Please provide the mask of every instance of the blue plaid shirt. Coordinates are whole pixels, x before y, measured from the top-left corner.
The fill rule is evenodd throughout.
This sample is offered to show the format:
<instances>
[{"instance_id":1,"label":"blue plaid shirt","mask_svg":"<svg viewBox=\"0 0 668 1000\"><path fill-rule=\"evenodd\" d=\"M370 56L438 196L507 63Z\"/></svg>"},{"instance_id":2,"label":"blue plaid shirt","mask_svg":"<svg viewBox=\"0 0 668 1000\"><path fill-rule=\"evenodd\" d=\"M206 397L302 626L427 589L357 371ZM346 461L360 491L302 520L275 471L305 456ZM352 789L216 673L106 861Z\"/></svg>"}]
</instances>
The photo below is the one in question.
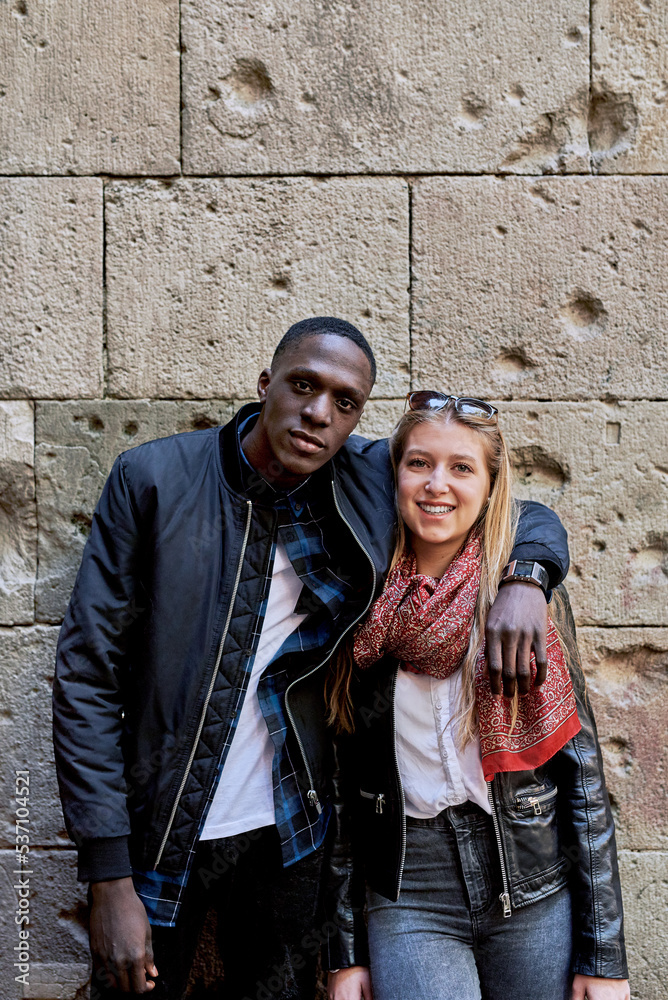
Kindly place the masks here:
<instances>
[{"instance_id":1,"label":"blue plaid shirt","mask_svg":"<svg viewBox=\"0 0 668 1000\"><path fill-rule=\"evenodd\" d=\"M325 537L326 522L331 516L322 497L310 490L308 481L289 493L280 492L262 479L245 458L240 442L254 415L239 426L238 449L242 480L249 493L259 486L265 503L269 496L277 515L277 534L274 538L268 576L272 574L277 538L281 541L303 588L295 611L308 614L300 626L289 635L262 674L258 688L258 698L274 746L273 785L276 825L280 839L283 863L287 867L309 854L323 843L331 809L318 806L317 817L304 800L309 790L302 787L297 776L304 766L298 750L288 738L284 699L288 682L287 671L280 663L285 654L313 650L326 644L335 632L345 604L356 593L352 583L336 576L330 568L332 562ZM135 890L144 903L151 923L158 926L174 926L195 855L192 849L186 870L176 877L153 871L133 871ZM267 602L266 597L260 610L253 640L253 655L248 658L239 686L237 709L230 721L219 765L219 776L230 748L263 626ZM217 781L209 791L200 827L200 834L215 791Z\"/></svg>"}]
</instances>

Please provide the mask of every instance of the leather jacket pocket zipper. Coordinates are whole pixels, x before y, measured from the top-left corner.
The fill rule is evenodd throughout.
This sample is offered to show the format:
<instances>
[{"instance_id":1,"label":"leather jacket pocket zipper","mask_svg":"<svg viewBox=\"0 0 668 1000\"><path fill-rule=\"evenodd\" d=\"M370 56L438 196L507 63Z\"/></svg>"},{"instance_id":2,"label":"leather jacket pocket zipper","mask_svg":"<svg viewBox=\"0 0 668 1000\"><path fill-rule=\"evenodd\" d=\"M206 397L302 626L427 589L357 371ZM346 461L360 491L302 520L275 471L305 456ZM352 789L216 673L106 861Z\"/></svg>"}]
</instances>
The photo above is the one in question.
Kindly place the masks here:
<instances>
[{"instance_id":1,"label":"leather jacket pocket zipper","mask_svg":"<svg viewBox=\"0 0 668 1000\"><path fill-rule=\"evenodd\" d=\"M375 801L375 812L382 815L386 799L384 793L370 793L360 789L360 796L363 798Z\"/></svg>"},{"instance_id":2,"label":"leather jacket pocket zipper","mask_svg":"<svg viewBox=\"0 0 668 1000\"><path fill-rule=\"evenodd\" d=\"M519 810L526 811L533 810L535 815L541 815L543 812L543 807L546 806L556 798L558 789L555 787L548 790L535 794L522 794L517 796L515 800L515 805Z\"/></svg>"}]
</instances>

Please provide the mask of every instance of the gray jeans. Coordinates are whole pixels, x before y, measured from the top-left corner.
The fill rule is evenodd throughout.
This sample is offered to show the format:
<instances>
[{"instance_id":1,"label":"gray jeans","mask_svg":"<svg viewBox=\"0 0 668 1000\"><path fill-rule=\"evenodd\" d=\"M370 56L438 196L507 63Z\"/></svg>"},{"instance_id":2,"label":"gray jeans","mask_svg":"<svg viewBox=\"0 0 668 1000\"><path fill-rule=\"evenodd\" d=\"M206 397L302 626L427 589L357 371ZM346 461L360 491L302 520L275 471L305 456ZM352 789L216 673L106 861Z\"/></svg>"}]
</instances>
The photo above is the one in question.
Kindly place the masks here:
<instances>
[{"instance_id":1,"label":"gray jeans","mask_svg":"<svg viewBox=\"0 0 668 1000\"><path fill-rule=\"evenodd\" d=\"M399 900L394 903L371 891L368 895L369 933L374 1000L501 1000L569 1000L571 979L570 970L572 931L570 894L567 888L513 912L510 918L504 918L499 896L502 891L499 859L491 817L471 802L447 809L431 820L407 819L406 861Z\"/></svg>"}]
</instances>

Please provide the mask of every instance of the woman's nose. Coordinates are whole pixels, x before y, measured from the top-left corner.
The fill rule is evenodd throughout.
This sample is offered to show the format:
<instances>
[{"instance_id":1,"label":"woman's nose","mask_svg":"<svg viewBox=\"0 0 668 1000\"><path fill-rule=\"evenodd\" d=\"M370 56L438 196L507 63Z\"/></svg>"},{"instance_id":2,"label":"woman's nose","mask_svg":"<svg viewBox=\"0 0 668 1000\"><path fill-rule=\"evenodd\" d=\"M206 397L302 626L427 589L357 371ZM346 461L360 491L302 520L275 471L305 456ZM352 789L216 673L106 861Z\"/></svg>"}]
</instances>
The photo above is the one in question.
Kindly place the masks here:
<instances>
[{"instance_id":1,"label":"woman's nose","mask_svg":"<svg viewBox=\"0 0 668 1000\"><path fill-rule=\"evenodd\" d=\"M449 492L450 489L447 476L444 471L434 470L433 474L426 485L426 489L433 495L438 495Z\"/></svg>"}]
</instances>

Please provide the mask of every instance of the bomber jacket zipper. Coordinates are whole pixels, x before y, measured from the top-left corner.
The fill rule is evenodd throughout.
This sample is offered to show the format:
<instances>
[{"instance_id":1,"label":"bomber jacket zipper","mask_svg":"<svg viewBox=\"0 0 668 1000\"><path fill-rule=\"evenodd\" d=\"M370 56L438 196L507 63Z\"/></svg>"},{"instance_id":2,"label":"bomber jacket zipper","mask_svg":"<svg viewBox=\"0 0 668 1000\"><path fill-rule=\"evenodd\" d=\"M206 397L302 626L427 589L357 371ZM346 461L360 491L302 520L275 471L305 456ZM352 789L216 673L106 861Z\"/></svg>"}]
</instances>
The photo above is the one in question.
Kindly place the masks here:
<instances>
[{"instance_id":1,"label":"bomber jacket zipper","mask_svg":"<svg viewBox=\"0 0 668 1000\"><path fill-rule=\"evenodd\" d=\"M503 890L499 897L502 904L504 918L510 918L512 911L508 878L499 823L492 786L492 781L488 781L488 796L492 812L492 817L497 844L500 862Z\"/></svg>"},{"instance_id":2,"label":"bomber jacket zipper","mask_svg":"<svg viewBox=\"0 0 668 1000\"><path fill-rule=\"evenodd\" d=\"M223 647L229 628L241 574L250 528L252 512L252 502L247 500L247 513L245 529L233 590L223 631L218 648L217 655L204 704L202 710L197 731L193 742L187 765L174 801L165 832L163 836L153 868L156 869L161 859L192 764L196 751L221 660Z\"/></svg>"},{"instance_id":3,"label":"bomber jacket zipper","mask_svg":"<svg viewBox=\"0 0 668 1000\"><path fill-rule=\"evenodd\" d=\"M303 743L290 708L288 696L294 685L306 679L322 667L332 656L343 639L365 615L371 605L376 586L376 570L372 559L356 533L341 511L336 493L334 480L331 480L332 492L335 506L339 515L351 532L355 540L368 559L372 569L372 585L369 599L365 608L358 617L339 637L326 659L302 676L291 682L286 689L284 699L285 708L298 744L308 779L309 786L307 797L309 804L317 810L319 815L322 811L322 807L318 797L309 763L305 751Z\"/></svg>"}]
</instances>

